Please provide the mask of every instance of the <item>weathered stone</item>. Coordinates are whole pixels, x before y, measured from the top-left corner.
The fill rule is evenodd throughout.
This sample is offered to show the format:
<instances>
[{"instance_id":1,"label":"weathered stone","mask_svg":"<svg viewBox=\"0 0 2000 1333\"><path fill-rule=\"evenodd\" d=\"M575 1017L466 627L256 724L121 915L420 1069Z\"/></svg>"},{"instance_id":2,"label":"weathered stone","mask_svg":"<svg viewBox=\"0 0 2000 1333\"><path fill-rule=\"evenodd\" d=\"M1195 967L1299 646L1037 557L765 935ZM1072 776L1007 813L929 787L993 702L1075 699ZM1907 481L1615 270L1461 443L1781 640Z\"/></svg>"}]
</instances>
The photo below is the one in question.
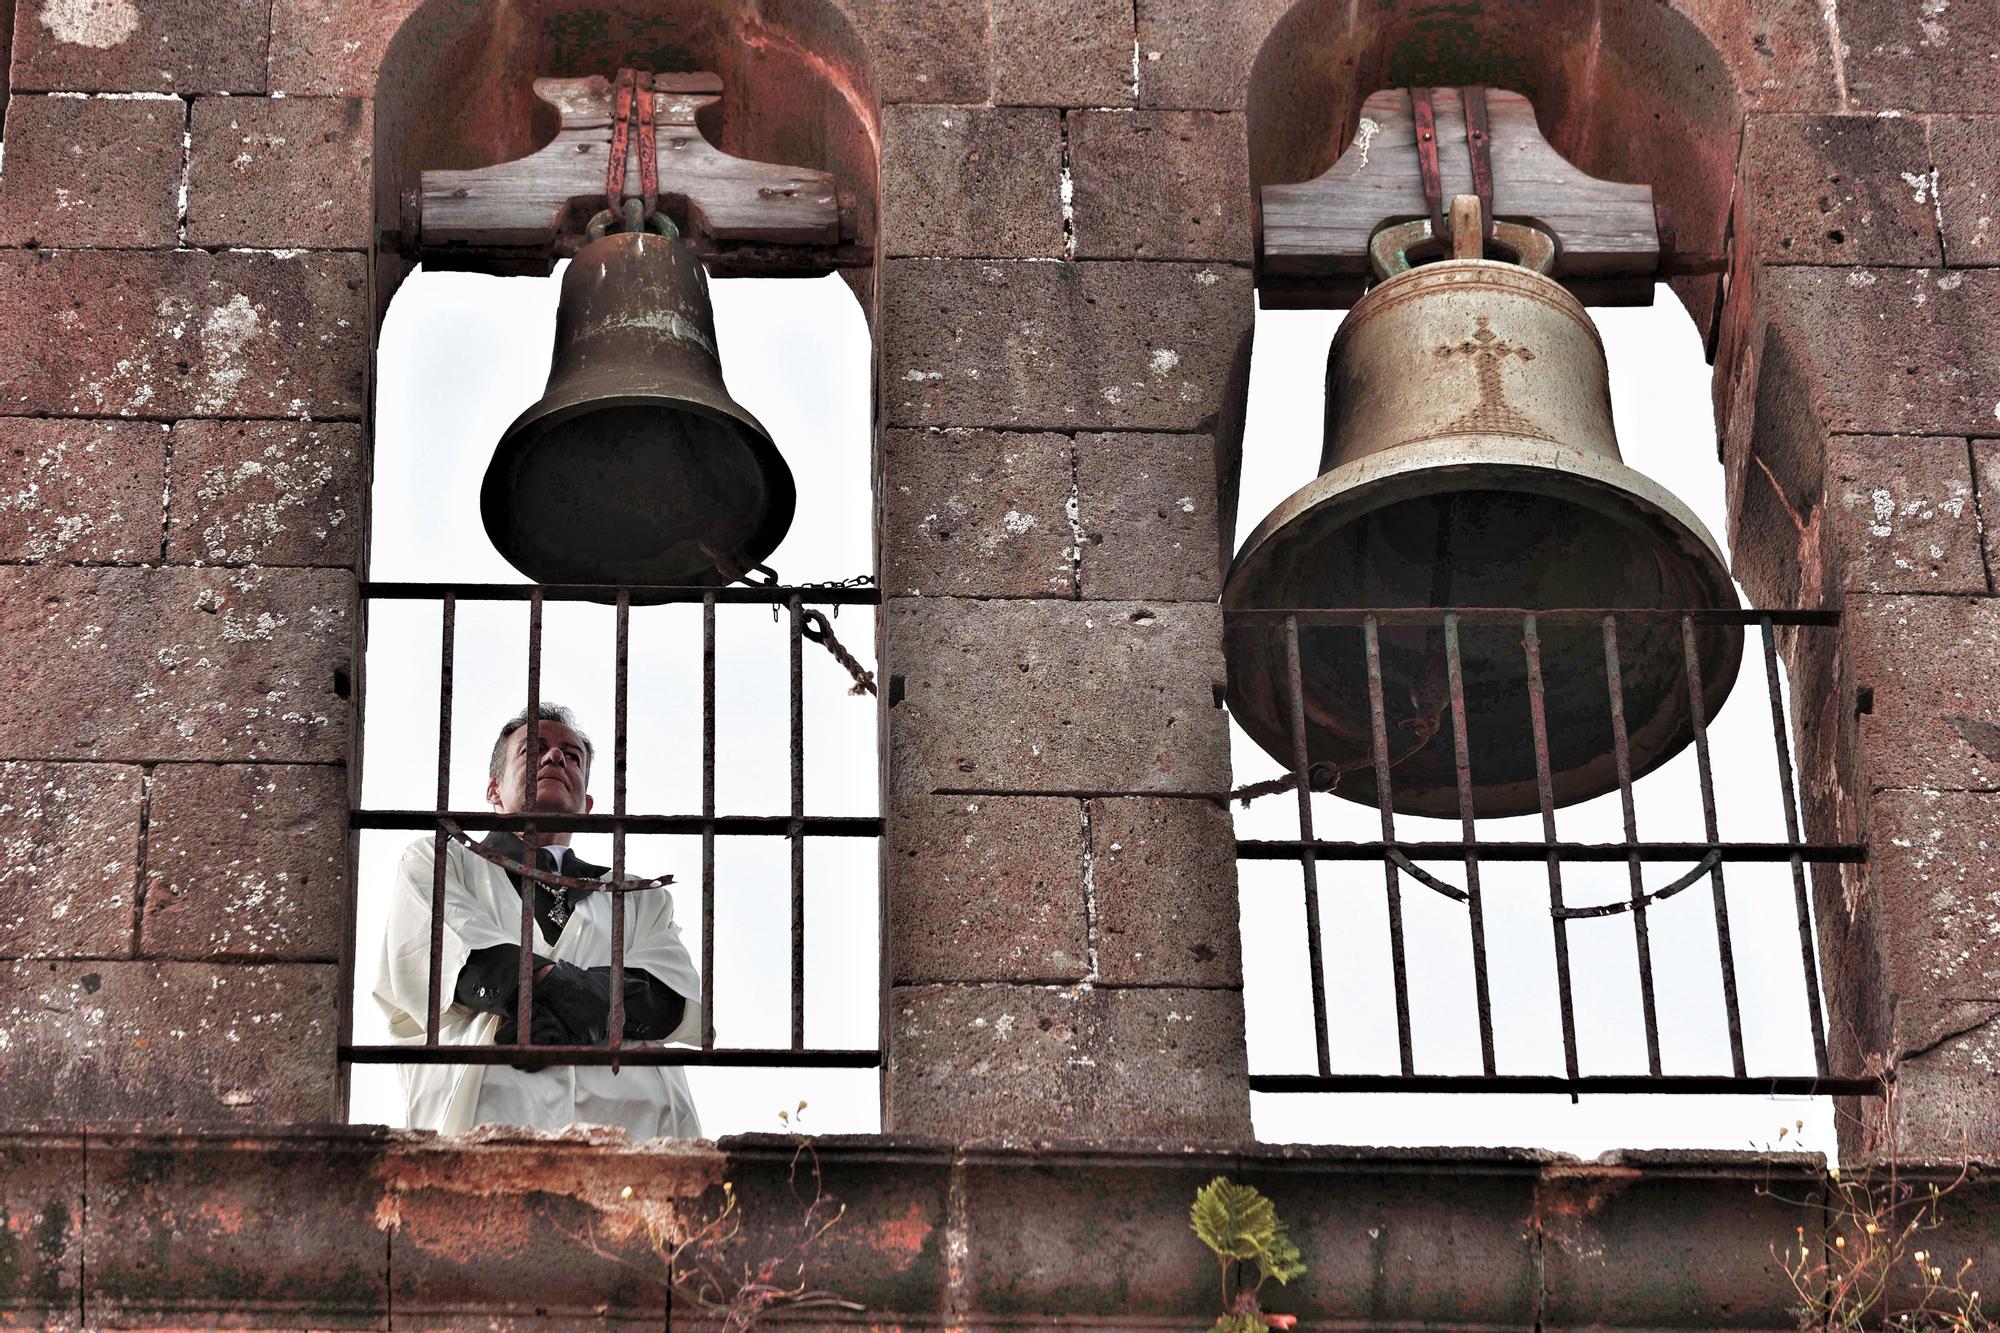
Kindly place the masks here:
<instances>
[{"instance_id":1,"label":"weathered stone","mask_svg":"<svg viewBox=\"0 0 2000 1333\"><path fill-rule=\"evenodd\" d=\"M15 413L152 417L269 416L357 417L362 412L369 343L364 259L358 255L171 252L0 252L0 307L14 313L0 327L0 408Z\"/></svg>"},{"instance_id":2,"label":"weathered stone","mask_svg":"<svg viewBox=\"0 0 2000 1333\"><path fill-rule=\"evenodd\" d=\"M2000 658L2000 599L1905 597L1850 597L1844 618L1856 690L1868 692L1861 706L1861 748L1867 781L1874 790L1892 788L1961 789L1992 788L2000 776L2000 699L1991 687L1991 664Z\"/></svg>"},{"instance_id":3,"label":"weathered stone","mask_svg":"<svg viewBox=\"0 0 2000 1333\"><path fill-rule=\"evenodd\" d=\"M1919 3L1849 5L1838 9L1839 32L1844 49L1844 82L1854 107L1867 110L1946 111L2000 111L2000 63L1993 56L2000 48L2000 12L1989 5Z\"/></svg>"},{"instance_id":4,"label":"weathered stone","mask_svg":"<svg viewBox=\"0 0 2000 1333\"><path fill-rule=\"evenodd\" d=\"M1899 1052L1896 1067L1896 1096L1892 1105L1884 1108L1893 1119L1884 1136L1904 1162L1956 1164L2000 1141L2000 999L1990 995L1975 999L1948 999L1922 1006L1911 1002L1898 1011ZM1990 1220L1982 1218L1979 1225L1990 1235ZM1931 1034L1928 1043L1916 1044L1919 1034ZM1948 1203L1943 1211L1956 1213L1957 1207ZM1939 1245L1938 1253L1955 1253Z\"/></svg>"},{"instance_id":5,"label":"weathered stone","mask_svg":"<svg viewBox=\"0 0 2000 1333\"><path fill-rule=\"evenodd\" d=\"M1248 97L1251 67L1265 33L1289 5L1282 0L1257 0L1249 4L1191 5L1171 0L1136 0L1139 100L1141 106L1241 111Z\"/></svg>"},{"instance_id":6,"label":"weathered stone","mask_svg":"<svg viewBox=\"0 0 2000 1333\"><path fill-rule=\"evenodd\" d=\"M154 770L146 852L146 892L140 938L142 951L149 957L187 958L245 956L276 961L338 961L347 890L347 830L340 814L347 806L347 772L337 765L169 765Z\"/></svg>"},{"instance_id":7,"label":"weathered stone","mask_svg":"<svg viewBox=\"0 0 2000 1333\"><path fill-rule=\"evenodd\" d=\"M2000 793L1890 791L1878 793L1871 802L1869 889L1881 902L1881 941L1887 982L1898 1010L1897 1042L1905 1051L1925 1047L1942 1040L1949 1028L1931 1029L1910 1021L1911 1012L1949 1024L1954 1016L1936 1009L1943 1000L1983 1000L2000 1016L2000 952L1991 945L2000 913L2000 844L1993 835L2000 822Z\"/></svg>"},{"instance_id":8,"label":"weathered stone","mask_svg":"<svg viewBox=\"0 0 2000 1333\"><path fill-rule=\"evenodd\" d=\"M983 797L897 797L889 803L885 830L884 887L889 904L888 950L893 984L983 981L1054 982L1082 979L1089 965L1082 809L1073 798Z\"/></svg>"},{"instance_id":9,"label":"weathered stone","mask_svg":"<svg viewBox=\"0 0 2000 1333\"><path fill-rule=\"evenodd\" d=\"M282 99L206 98L197 100L192 113L187 233L190 244L208 246L366 249L373 235L371 104L360 99L287 97Z\"/></svg>"},{"instance_id":10,"label":"weathered stone","mask_svg":"<svg viewBox=\"0 0 2000 1333\"><path fill-rule=\"evenodd\" d=\"M1974 499L1970 455L1965 441L1951 438L1840 436L1831 441L1828 484L1833 559L1844 571L1843 586L1850 591L1954 593L1986 593L1988 584L1979 548L1979 524Z\"/></svg>"},{"instance_id":11,"label":"weathered stone","mask_svg":"<svg viewBox=\"0 0 2000 1333\"><path fill-rule=\"evenodd\" d=\"M29 561L132 563L159 559L162 547L161 510L164 495L167 428L140 422L63 420L47 418L0 418L0 558Z\"/></svg>"},{"instance_id":12,"label":"weathered stone","mask_svg":"<svg viewBox=\"0 0 2000 1333\"><path fill-rule=\"evenodd\" d=\"M125 957L131 952L144 782L141 770L123 765L0 763L0 822L8 858L0 867L0 950L9 956Z\"/></svg>"},{"instance_id":13,"label":"weathered stone","mask_svg":"<svg viewBox=\"0 0 2000 1333\"><path fill-rule=\"evenodd\" d=\"M317 1127L310 1138L185 1136L170 1147L154 1137L100 1136L91 1139L88 1196L84 1224L86 1307L92 1327L185 1327L225 1310L239 1318L280 1317L290 1324L320 1328L387 1328L388 1263L378 1210L384 1194L374 1169L384 1154L380 1131Z\"/></svg>"},{"instance_id":14,"label":"weathered stone","mask_svg":"<svg viewBox=\"0 0 2000 1333\"><path fill-rule=\"evenodd\" d=\"M1973 465L1986 563L1989 572L2000 567L2000 440L1980 440L1972 442Z\"/></svg>"},{"instance_id":15,"label":"weathered stone","mask_svg":"<svg viewBox=\"0 0 2000 1333\"><path fill-rule=\"evenodd\" d=\"M173 427L167 558L194 563L354 567L359 559L360 517L364 512L363 431L359 425L279 422L188 421Z\"/></svg>"},{"instance_id":16,"label":"weathered stone","mask_svg":"<svg viewBox=\"0 0 2000 1333\"><path fill-rule=\"evenodd\" d=\"M2000 269L1948 271L1790 267L1766 270L1759 280L1776 318L1786 322L1825 432L1972 435L1993 430L1995 404L2000 402L2000 330L1989 314L2000 301Z\"/></svg>"},{"instance_id":17,"label":"weathered stone","mask_svg":"<svg viewBox=\"0 0 2000 1333\"><path fill-rule=\"evenodd\" d=\"M932 260L891 261L884 272L882 381L887 424L1074 430L1094 427L1175 430L1204 430L1217 414L1253 314L1250 271L1223 265Z\"/></svg>"},{"instance_id":18,"label":"weathered stone","mask_svg":"<svg viewBox=\"0 0 2000 1333\"><path fill-rule=\"evenodd\" d=\"M889 993L891 1040L884 1121L892 1132L974 1137L1046 1137L1079 1132L1110 1138L1244 1139L1250 1134L1241 994L1226 990L1006 986L898 986Z\"/></svg>"},{"instance_id":19,"label":"weathered stone","mask_svg":"<svg viewBox=\"0 0 2000 1333\"><path fill-rule=\"evenodd\" d=\"M0 1005L10 1040L7 1096L0 1117L18 1123L171 1122L182 1126L319 1122L340 1117L336 1044L341 978L335 965L228 966L209 963L23 961L0 965Z\"/></svg>"},{"instance_id":20,"label":"weathered stone","mask_svg":"<svg viewBox=\"0 0 2000 1333\"><path fill-rule=\"evenodd\" d=\"M369 0L361 4L330 4L323 0L274 0L270 5L270 89L291 96L372 97L376 90L377 75L390 42L418 6L410 0Z\"/></svg>"},{"instance_id":21,"label":"weathered stone","mask_svg":"<svg viewBox=\"0 0 2000 1333\"><path fill-rule=\"evenodd\" d=\"M1220 260L1247 264L1254 255L1245 120L1241 114L1146 110L1142 111L1079 111L1067 116L1074 191L1076 253L1079 258Z\"/></svg>"},{"instance_id":22,"label":"weathered stone","mask_svg":"<svg viewBox=\"0 0 2000 1333\"><path fill-rule=\"evenodd\" d=\"M1220 791L1227 783L1228 765L1219 608L1211 604L1172 604L944 601L895 599L885 607L884 670L890 674L890 791L919 796L941 788L1014 791Z\"/></svg>"},{"instance_id":23,"label":"weathered stone","mask_svg":"<svg viewBox=\"0 0 2000 1333\"><path fill-rule=\"evenodd\" d=\"M20 96L7 109L6 187L0 191L0 245L33 247L170 248L177 244L186 107L178 97L119 99Z\"/></svg>"},{"instance_id":24,"label":"weathered stone","mask_svg":"<svg viewBox=\"0 0 2000 1333\"><path fill-rule=\"evenodd\" d=\"M1099 976L1107 984L1233 987L1242 985L1234 836L1228 810L1206 799L1098 798L1089 801L1094 916Z\"/></svg>"},{"instance_id":25,"label":"weathered stone","mask_svg":"<svg viewBox=\"0 0 2000 1333\"><path fill-rule=\"evenodd\" d=\"M1073 478L1071 441L1059 434L1013 434L984 431L889 431L883 434L881 586L895 596L1066 597L1075 595L1076 540L1071 521Z\"/></svg>"},{"instance_id":26,"label":"weathered stone","mask_svg":"<svg viewBox=\"0 0 2000 1333\"><path fill-rule=\"evenodd\" d=\"M1213 436L1122 433L1077 436L1078 497L1084 596L1095 599L1159 599L1209 601L1219 596L1220 583L1215 446Z\"/></svg>"},{"instance_id":27,"label":"weathered stone","mask_svg":"<svg viewBox=\"0 0 2000 1333\"><path fill-rule=\"evenodd\" d=\"M1941 260L1935 197L1923 121L1910 118L1881 119L1874 116L1807 116L1763 114L1748 118L1740 167L1747 207L1757 258L1764 263L1821 264L1937 265Z\"/></svg>"},{"instance_id":28,"label":"weathered stone","mask_svg":"<svg viewBox=\"0 0 2000 1333\"><path fill-rule=\"evenodd\" d=\"M1929 156L1936 173L1936 198L1943 238L1945 262L1958 268L1993 264L2000 259L2000 165L1996 165L1993 145L2000 136L2000 116L1940 116L1929 118Z\"/></svg>"},{"instance_id":29,"label":"weathered stone","mask_svg":"<svg viewBox=\"0 0 2000 1333\"><path fill-rule=\"evenodd\" d=\"M340 761L346 759L355 585L348 573L161 569L18 567L0 571L0 628L17 660L62 663L62 668L24 679L0 701L0 753L50 758Z\"/></svg>"},{"instance_id":30,"label":"weathered stone","mask_svg":"<svg viewBox=\"0 0 2000 1333\"><path fill-rule=\"evenodd\" d=\"M83 1140L73 1136L35 1136L0 1145L0 1327L65 1331L76 1327L81 1306L85 1172Z\"/></svg>"},{"instance_id":31,"label":"weathered stone","mask_svg":"<svg viewBox=\"0 0 2000 1333\"><path fill-rule=\"evenodd\" d=\"M214 92L261 92L265 86L269 0L109 0L29 0L21 5L15 29L12 81L15 90Z\"/></svg>"},{"instance_id":32,"label":"weathered stone","mask_svg":"<svg viewBox=\"0 0 2000 1333\"><path fill-rule=\"evenodd\" d=\"M1129 105L1133 101L1132 62L1134 19L1130 0L989 0L992 7L993 101L999 104L1051 106Z\"/></svg>"},{"instance_id":33,"label":"weathered stone","mask_svg":"<svg viewBox=\"0 0 2000 1333\"><path fill-rule=\"evenodd\" d=\"M870 34L877 61L876 91L883 103L983 103L988 101L992 20L988 0L862 0L854 6Z\"/></svg>"},{"instance_id":34,"label":"weathered stone","mask_svg":"<svg viewBox=\"0 0 2000 1333\"><path fill-rule=\"evenodd\" d=\"M1065 247L1062 178L1062 134L1059 112L1038 109L907 105L886 108L883 117L883 161L882 242L885 255L1061 257Z\"/></svg>"}]
</instances>

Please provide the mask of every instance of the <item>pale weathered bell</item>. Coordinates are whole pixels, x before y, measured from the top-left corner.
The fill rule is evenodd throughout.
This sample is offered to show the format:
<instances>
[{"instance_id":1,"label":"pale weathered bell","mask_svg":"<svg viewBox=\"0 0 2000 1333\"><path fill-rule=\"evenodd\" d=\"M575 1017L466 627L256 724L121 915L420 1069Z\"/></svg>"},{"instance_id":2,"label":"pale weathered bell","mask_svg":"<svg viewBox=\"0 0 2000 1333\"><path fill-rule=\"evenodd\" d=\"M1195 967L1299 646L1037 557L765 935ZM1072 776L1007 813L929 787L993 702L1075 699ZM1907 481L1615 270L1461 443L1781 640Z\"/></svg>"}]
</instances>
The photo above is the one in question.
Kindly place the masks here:
<instances>
[{"instance_id":1,"label":"pale weathered bell","mask_svg":"<svg viewBox=\"0 0 2000 1333\"><path fill-rule=\"evenodd\" d=\"M1330 355L1323 473L1270 514L1238 552L1223 594L1224 608L1735 608L1738 598L1714 539L1671 492L1623 465L1613 432L1605 353L1585 309L1556 282L1512 263L1450 258L1404 271L1372 288L1341 324ZM1514 617L1459 625L1473 806L1481 817L1529 813L1540 806L1522 623ZM1460 811L1443 629L1382 621L1379 640L1392 807L1403 813L1456 816ZM1618 788L1603 623L1596 619L1538 625L1554 803L1576 802ZM1298 639L1308 757L1341 796L1375 804L1370 693L1363 628L1301 621ZM1693 739L1688 670L1679 618L1621 618L1616 629L1631 775L1662 764ZM1295 764L1284 616L1229 616L1229 706L1246 732L1289 769ZM1741 628L1698 624L1693 635L1706 716L1713 717L1733 683L1741 653Z\"/></svg>"},{"instance_id":2,"label":"pale weathered bell","mask_svg":"<svg viewBox=\"0 0 2000 1333\"><path fill-rule=\"evenodd\" d=\"M722 380L705 271L693 250L674 238L635 230L593 240L576 255L563 279L552 368L545 394L502 435L480 492L483 521L494 545L509 562L535 582L711 586L729 583L770 555L788 530L796 504L792 473L761 424L729 395Z\"/></svg>"}]
</instances>

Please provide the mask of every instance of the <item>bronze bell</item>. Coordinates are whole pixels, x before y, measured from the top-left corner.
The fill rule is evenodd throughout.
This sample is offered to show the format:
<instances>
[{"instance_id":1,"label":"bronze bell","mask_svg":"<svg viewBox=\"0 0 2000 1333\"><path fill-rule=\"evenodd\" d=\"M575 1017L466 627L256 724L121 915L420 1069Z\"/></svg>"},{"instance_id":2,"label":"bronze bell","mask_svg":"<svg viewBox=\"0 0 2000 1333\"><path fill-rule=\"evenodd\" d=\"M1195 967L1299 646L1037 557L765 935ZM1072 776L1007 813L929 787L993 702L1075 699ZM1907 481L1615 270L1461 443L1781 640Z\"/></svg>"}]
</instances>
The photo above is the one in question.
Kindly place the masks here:
<instances>
[{"instance_id":1,"label":"bronze bell","mask_svg":"<svg viewBox=\"0 0 2000 1333\"><path fill-rule=\"evenodd\" d=\"M1735 588L1712 536L1670 491L1623 465L1613 431L1605 352L1582 305L1552 279L1513 262L1455 257L1399 271L1370 289L1341 324L1330 353L1323 472L1269 515L1238 552L1223 592L1224 610L1443 607L1522 608L1736 608ZM1540 805L1521 620L1466 619L1459 628L1474 812L1482 817L1531 813ZM1393 809L1414 815L1460 814L1442 620L1425 625L1381 621L1379 640ZM1538 625L1554 802L1568 805L1618 788L1603 623L1593 617ZM1322 786L1331 772L1338 795L1377 803L1364 629L1304 620L1298 629L1307 753ZM1619 618L1617 642L1633 777L1663 763L1693 739L1687 664L1679 618ZM1229 706L1244 730L1289 769L1295 762L1284 616L1228 616ZM1696 625L1693 634L1706 716L1713 718L1732 686L1742 650L1739 626Z\"/></svg>"},{"instance_id":2,"label":"bronze bell","mask_svg":"<svg viewBox=\"0 0 2000 1333\"><path fill-rule=\"evenodd\" d=\"M502 435L481 487L481 510L487 532L502 556L529 578L542 583L710 586L730 583L763 560L782 540L794 515L795 489L790 470L762 425L723 387L705 271L693 249L672 237L636 230L594 239L574 257L562 282L552 369L544 395Z\"/></svg>"}]
</instances>

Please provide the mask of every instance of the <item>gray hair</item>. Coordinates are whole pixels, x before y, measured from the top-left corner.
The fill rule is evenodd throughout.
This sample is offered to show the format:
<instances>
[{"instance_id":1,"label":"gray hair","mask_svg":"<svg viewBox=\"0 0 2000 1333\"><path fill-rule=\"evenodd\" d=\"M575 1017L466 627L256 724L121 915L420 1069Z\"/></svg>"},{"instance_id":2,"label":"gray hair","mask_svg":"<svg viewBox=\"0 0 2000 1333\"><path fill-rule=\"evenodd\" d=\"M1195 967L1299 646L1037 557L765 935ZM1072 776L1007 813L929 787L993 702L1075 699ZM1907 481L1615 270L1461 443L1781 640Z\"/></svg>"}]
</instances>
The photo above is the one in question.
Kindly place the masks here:
<instances>
[{"instance_id":1,"label":"gray hair","mask_svg":"<svg viewBox=\"0 0 2000 1333\"><path fill-rule=\"evenodd\" d=\"M562 705L542 700L534 714L538 722L556 722L573 731L584 746L586 773L594 758L594 746L592 740L579 728L573 711ZM489 761L489 779L496 781L501 778L504 767L507 742L514 733L527 725L530 715L528 710L524 709L505 722L494 744Z\"/></svg>"}]
</instances>

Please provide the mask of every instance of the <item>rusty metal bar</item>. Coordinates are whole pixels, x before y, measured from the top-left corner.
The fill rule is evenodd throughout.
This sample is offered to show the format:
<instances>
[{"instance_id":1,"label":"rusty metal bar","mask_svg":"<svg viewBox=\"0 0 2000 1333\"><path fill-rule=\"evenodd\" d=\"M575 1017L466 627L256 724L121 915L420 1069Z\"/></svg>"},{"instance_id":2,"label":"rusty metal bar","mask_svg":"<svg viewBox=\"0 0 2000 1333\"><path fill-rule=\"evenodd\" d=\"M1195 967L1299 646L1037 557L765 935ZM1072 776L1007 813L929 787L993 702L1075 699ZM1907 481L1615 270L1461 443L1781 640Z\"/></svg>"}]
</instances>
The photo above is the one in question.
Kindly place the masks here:
<instances>
[{"instance_id":1,"label":"rusty metal bar","mask_svg":"<svg viewBox=\"0 0 2000 1333\"><path fill-rule=\"evenodd\" d=\"M1794 854L1790 859L1803 972L1816 1068L1821 1074L1827 1074L1829 1063L1821 1000L1809 893L1802 856ZM1788 840L1796 844L1800 836L1800 822L1773 625L1769 619L1762 621L1761 630L1775 749L1779 763L1779 775Z\"/></svg>"},{"instance_id":2,"label":"rusty metal bar","mask_svg":"<svg viewBox=\"0 0 2000 1333\"><path fill-rule=\"evenodd\" d=\"M1393 852L1415 860L1450 860L1472 855L1483 861L1518 862L1543 861L1553 857L1560 862L1596 863L1622 861L1634 856L1647 863L1698 860L1714 853L1726 862L1784 862L1795 856L1807 863L1865 864L1869 860L1865 844L1723 843L1688 842L1580 843L1529 841L1485 842L1469 846L1461 841L1317 841L1309 844L1310 850L1321 860L1378 860ZM1245 861L1297 860L1308 844L1288 839L1238 840L1237 856Z\"/></svg>"},{"instance_id":3,"label":"rusty metal bar","mask_svg":"<svg viewBox=\"0 0 2000 1333\"><path fill-rule=\"evenodd\" d=\"M628 741L630 606L629 594L621 591L617 602L614 653L614 815L622 818L626 814ZM610 899L611 923L610 999L607 1020L609 1047L615 1051L622 1047L624 1022L625 924L628 906L623 896L614 894ZM613 832L612 883L622 885L625 879L626 833L622 822Z\"/></svg>"},{"instance_id":4,"label":"rusty metal bar","mask_svg":"<svg viewBox=\"0 0 2000 1333\"><path fill-rule=\"evenodd\" d=\"M1383 840L1394 843L1395 836L1378 623L1372 616L1364 621L1364 638L1370 698L1373 759ZM1399 877L1394 863L1385 859L1384 866L1401 1071L1406 1075L1414 1073L1412 1032Z\"/></svg>"},{"instance_id":5,"label":"rusty metal bar","mask_svg":"<svg viewBox=\"0 0 2000 1333\"><path fill-rule=\"evenodd\" d=\"M1455 773L1463 839L1469 848L1478 841L1472 792L1468 729L1457 616L1447 614L1444 621L1444 639L1454 738ZM1464 858L1477 1013L1480 1033L1483 1071L1490 1076L1496 1072L1494 1043L1479 862L1478 856L1468 855Z\"/></svg>"},{"instance_id":6,"label":"rusty metal bar","mask_svg":"<svg viewBox=\"0 0 2000 1333\"><path fill-rule=\"evenodd\" d=\"M532 816L538 809L539 722L543 603L537 588L529 601L526 726L524 775L524 810ZM519 948L520 952L516 1009L517 1041L522 1047L532 1044L532 1007L535 963L535 887L525 876L520 885L521 910ZM541 835L532 820L523 828L523 865L537 866Z\"/></svg>"},{"instance_id":7,"label":"rusty metal bar","mask_svg":"<svg viewBox=\"0 0 2000 1333\"><path fill-rule=\"evenodd\" d=\"M1690 716L1694 732L1706 837L1712 842L1719 842L1719 835L1702 679L1693 621L1682 618L1682 641L1688 677ZM1734 1074L1744 1076L1745 1063L1739 1001L1722 866L1718 860L1711 873L1719 959Z\"/></svg>"},{"instance_id":8,"label":"rusty metal bar","mask_svg":"<svg viewBox=\"0 0 2000 1333\"><path fill-rule=\"evenodd\" d=\"M445 900L447 835L440 823L434 835L426 1026L425 1045L437 1046L441 1013L442 961L445 925ZM456 598L448 592L442 599L441 628L440 700L436 806L441 811L449 804L450 764L454 682Z\"/></svg>"},{"instance_id":9,"label":"rusty metal bar","mask_svg":"<svg viewBox=\"0 0 2000 1333\"><path fill-rule=\"evenodd\" d=\"M1624 834L1627 844L1637 844L1638 838L1616 616L1606 615L1602 626L1615 761L1620 793ZM1642 1002L1642 1014L1649 1072L1657 1077L1662 1071L1659 1043L1655 975L1651 954L1646 892L1639 858L1628 857L1628 880Z\"/></svg>"},{"instance_id":10,"label":"rusty metal bar","mask_svg":"<svg viewBox=\"0 0 2000 1333\"><path fill-rule=\"evenodd\" d=\"M1416 1075L1344 1074L1324 1078L1311 1075L1251 1075L1247 1081L1252 1092L1279 1093L1481 1093L1589 1095L1598 1094L1676 1094L1784 1096L1884 1096L1887 1084L1881 1078L1867 1077L1685 1075L1681 1076L1603 1075L1573 1078L1557 1075Z\"/></svg>"},{"instance_id":11,"label":"rusty metal bar","mask_svg":"<svg viewBox=\"0 0 2000 1333\"><path fill-rule=\"evenodd\" d=\"M340 1059L361 1064L453 1064L476 1065L513 1064L544 1066L590 1065L750 1067L879 1068L880 1052L870 1049L822 1048L794 1051L782 1048L704 1048L637 1046L615 1051L601 1046L544 1045L525 1051L509 1046L450 1046L351 1045L340 1048Z\"/></svg>"},{"instance_id":12,"label":"rusty metal bar","mask_svg":"<svg viewBox=\"0 0 2000 1333\"><path fill-rule=\"evenodd\" d=\"M1302 871L1317 1063L1321 1075L1331 1074L1329 1033L1316 857L1309 844L1299 857ZM1307 845L1314 841L1309 759L1303 706L1302 675L1296 618L1286 618L1287 683L1293 746L1293 766L1301 838Z\"/></svg>"},{"instance_id":13,"label":"rusty metal bar","mask_svg":"<svg viewBox=\"0 0 2000 1333\"><path fill-rule=\"evenodd\" d=\"M702 905L702 962L701 979L703 1014L702 1051L715 1050L714 958L715 954L716 720L716 595L712 592L703 598L702 773L701 877Z\"/></svg>"},{"instance_id":14,"label":"rusty metal bar","mask_svg":"<svg viewBox=\"0 0 2000 1333\"><path fill-rule=\"evenodd\" d=\"M1579 1070L1571 965L1554 807L1552 769L1548 741L1545 682L1542 674L1537 616L1531 613L1523 617L1522 628L1533 741L1548 884L1554 949L1557 967L1560 1020L1567 1076L1574 1081Z\"/></svg>"},{"instance_id":15,"label":"rusty metal bar","mask_svg":"<svg viewBox=\"0 0 2000 1333\"><path fill-rule=\"evenodd\" d=\"M489 810L442 811L414 810L358 810L350 813L349 826L358 829L430 829L444 818L467 830L523 829L531 823L542 832L614 833L620 828L634 835L697 835L713 824L716 833L723 836L789 836L794 821L790 815L749 816L655 815L574 814L501 815ZM809 837L872 837L880 835L882 824L880 816L806 816L804 829Z\"/></svg>"},{"instance_id":16,"label":"rusty metal bar","mask_svg":"<svg viewBox=\"0 0 2000 1333\"><path fill-rule=\"evenodd\" d=\"M788 599L789 654L790 786L791 809L790 856L791 954L791 1046L794 1051L805 1049L805 1009L804 782L804 712L802 679L803 609L801 600L796 594Z\"/></svg>"},{"instance_id":17,"label":"rusty metal bar","mask_svg":"<svg viewBox=\"0 0 2000 1333\"><path fill-rule=\"evenodd\" d=\"M871 586L807 586L740 585L717 588L650 585L628 588L617 585L571 584L544 585L432 582L363 582L359 594L369 600L438 600L449 592L462 601L523 602L538 596L545 602L587 601L610 604L624 591L634 606L708 603L769 605L782 604L788 596L797 595L808 605L877 605L881 599L880 590Z\"/></svg>"},{"instance_id":18,"label":"rusty metal bar","mask_svg":"<svg viewBox=\"0 0 2000 1333\"><path fill-rule=\"evenodd\" d=\"M1583 624L1600 622L1605 615L1615 615L1625 621L1652 620L1692 621L1695 625L1760 625L1765 618L1780 626L1834 627L1840 623L1839 611L1724 608L1673 609L1608 607L1547 609L1479 606L1433 607L1281 608L1253 607L1229 608L1223 613L1226 620L1296 616L1301 624L1361 625L1371 618L1382 624L1438 624L1446 613L1457 616L1463 624L1519 624L1524 616L1534 614L1542 624Z\"/></svg>"}]
</instances>

